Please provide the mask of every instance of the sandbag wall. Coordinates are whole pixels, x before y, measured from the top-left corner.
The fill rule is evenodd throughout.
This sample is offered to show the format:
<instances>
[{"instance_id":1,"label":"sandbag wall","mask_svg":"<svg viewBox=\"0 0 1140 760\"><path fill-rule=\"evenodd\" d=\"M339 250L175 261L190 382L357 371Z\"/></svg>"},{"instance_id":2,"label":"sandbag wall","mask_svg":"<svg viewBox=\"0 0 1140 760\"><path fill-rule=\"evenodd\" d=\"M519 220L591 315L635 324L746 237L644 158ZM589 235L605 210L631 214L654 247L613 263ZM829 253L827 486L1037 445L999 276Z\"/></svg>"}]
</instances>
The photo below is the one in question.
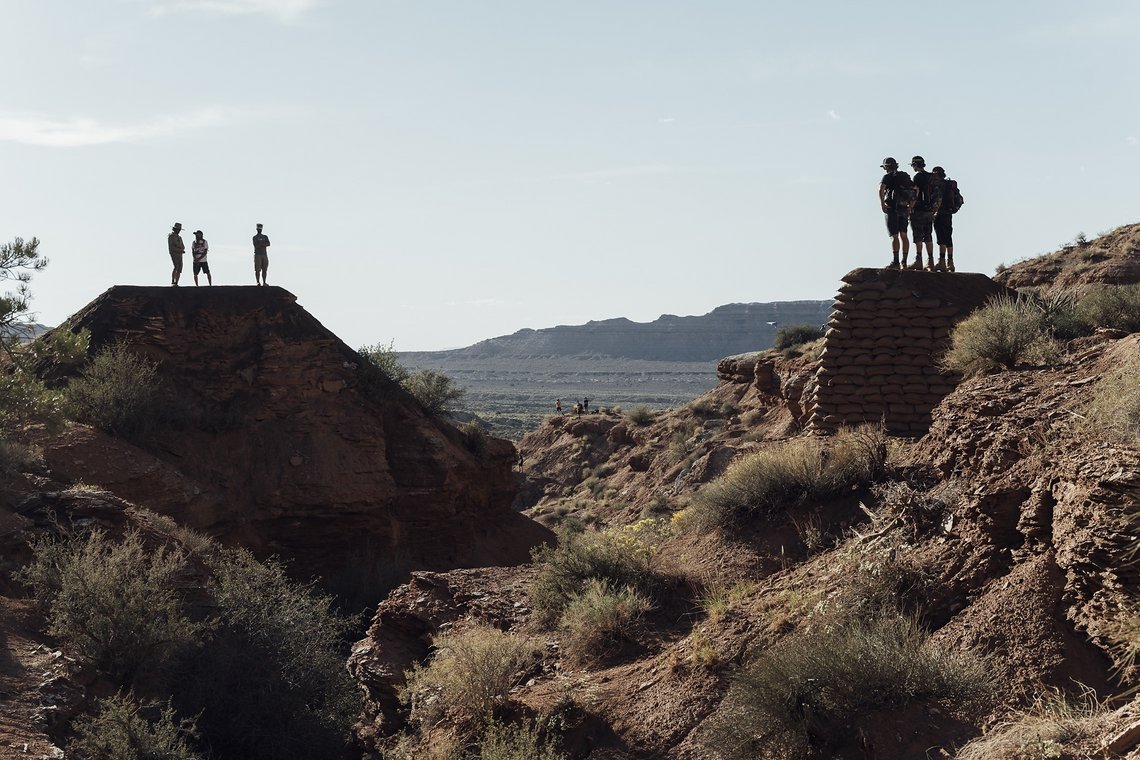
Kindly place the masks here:
<instances>
[{"instance_id":1,"label":"sandbag wall","mask_svg":"<svg viewBox=\"0 0 1140 760\"><path fill-rule=\"evenodd\" d=\"M882 422L890 435L921 436L929 429L932 411L956 386L961 377L942 369L938 363L948 347L953 327L996 293L1011 291L980 274L928 272L884 269L856 269L843 278L826 333L825 345L815 379L810 428L819 433L834 433L839 427Z\"/></svg>"}]
</instances>

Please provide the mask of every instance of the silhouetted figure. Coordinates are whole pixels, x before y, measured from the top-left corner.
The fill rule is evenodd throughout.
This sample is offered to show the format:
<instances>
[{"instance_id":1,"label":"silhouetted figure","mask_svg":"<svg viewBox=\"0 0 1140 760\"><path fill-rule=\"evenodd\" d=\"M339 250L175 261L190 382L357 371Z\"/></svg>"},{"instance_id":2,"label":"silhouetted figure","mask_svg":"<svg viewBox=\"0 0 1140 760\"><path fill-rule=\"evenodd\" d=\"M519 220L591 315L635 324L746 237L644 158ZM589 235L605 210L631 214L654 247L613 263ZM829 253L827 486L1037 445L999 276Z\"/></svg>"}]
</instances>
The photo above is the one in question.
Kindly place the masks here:
<instances>
[{"instance_id":1,"label":"silhouetted figure","mask_svg":"<svg viewBox=\"0 0 1140 760\"><path fill-rule=\"evenodd\" d=\"M268 260L267 249L271 244L269 238L262 233L263 224L259 223L256 226L256 233L252 239L254 250L254 259L255 281L258 286L267 285L267 280Z\"/></svg>"},{"instance_id":2,"label":"silhouetted figure","mask_svg":"<svg viewBox=\"0 0 1140 760\"><path fill-rule=\"evenodd\" d=\"M924 243L927 251L927 269L934 272L933 243L932 233L934 218L937 212L941 196L940 192L941 188L934 175L926 171L924 157L916 155L912 159L911 166L914 171L913 181L917 194L911 220L912 235L916 248L916 258L913 269L919 270L923 269L922 258Z\"/></svg>"},{"instance_id":3,"label":"silhouetted figure","mask_svg":"<svg viewBox=\"0 0 1140 760\"><path fill-rule=\"evenodd\" d=\"M902 267L906 267L909 254L909 240L907 234L907 228L914 197L914 187L909 175L898 170L898 162L892 157L888 157L883 160L881 167L885 172L879 187L879 197L881 208L884 213L889 236L891 237L893 258L889 268L898 269L900 265L899 258L900 246L902 253Z\"/></svg>"},{"instance_id":4,"label":"silhouetted figure","mask_svg":"<svg viewBox=\"0 0 1140 760\"><path fill-rule=\"evenodd\" d=\"M580 417L582 413L582 406L580 402L575 402L573 409L575 415Z\"/></svg>"},{"instance_id":5,"label":"silhouetted figure","mask_svg":"<svg viewBox=\"0 0 1140 760\"><path fill-rule=\"evenodd\" d=\"M939 261L935 268L941 271L955 272L952 238L953 228L953 214L957 213L964 201L957 186L957 182L946 177L944 168L936 165L931 172L936 178L940 186L941 203L934 220L934 228L939 248Z\"/></svg>"},{"instance_id":6,"label":"silhouetted figure","mask_svg":"<svg viewBox=\"0 0 1140 760\"><path fill-rule=\"evenodd\" d=\"M561 401L560 399L556 399L556 404L555 406L557 414L562 415L563 411Z\"/></svg>"},{"instance_id":7,"label":"silhouetted figure","mask_svg":"<svg viewBox=\"0 0 1140 760\"><path fill-rule=\"evenodd\" d=\"M209 247L208 242L204 239L202 230L194 231L195 239L191 245L193 261L193 276L195 286L198 286L198 278L199 272L204 272L208 279L208 284L212 286L212 277L207 259Z\"/></svg>"},{"instance_id":8,"label":"silhouetted figure","mask_svg":"<svg viewBox=\"0 0 1140 760\"><path fill-rule=\"evenodd\" d=\"M185 251L185 246L180 234L182 226L179 222L173 225L172 231L168 236L168 250L173 263L172 280L172 286L177 286L183 267L183 259Z\"/></svg>"},{"instance_id":9,"label":"silhouetted figure","mask_svg":"<svg viewBox=\"0 0 1140 760\"><path fill-rule=\"evenodd\" d=\"M583 412L588 414L589 410L589 400L587 396L583 400Z\"/></svg>"}]
</instances>

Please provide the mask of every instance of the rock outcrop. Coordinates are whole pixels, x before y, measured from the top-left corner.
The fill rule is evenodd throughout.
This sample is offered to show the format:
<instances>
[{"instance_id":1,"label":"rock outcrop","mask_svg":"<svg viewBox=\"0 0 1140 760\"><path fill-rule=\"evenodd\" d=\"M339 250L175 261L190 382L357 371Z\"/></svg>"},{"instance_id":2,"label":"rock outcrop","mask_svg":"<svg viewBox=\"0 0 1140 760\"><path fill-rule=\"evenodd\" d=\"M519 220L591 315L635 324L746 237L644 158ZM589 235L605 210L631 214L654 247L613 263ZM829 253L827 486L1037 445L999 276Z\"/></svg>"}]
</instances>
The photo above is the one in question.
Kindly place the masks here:
<instances>
[{"instance_id":1,"label":"rock outcrop","mask_svg":"<svg viewBox=\"0 0 1140 760\"><path fill-rule=\"evenodd\" d=\"M548 531L510 509L515 492L513 444L499 439L469 440L448 422L430 417L399 386L366 372L358 355L297 304L293 295L277 287L152 288L114 286L68 321L69 329L89 329L92 353L119 340L158 363L168 421L138 446L83 426L45 444L45 457L57 477L92 483L230 543L287 558L303 569L330 577L355 563L434 568L525 562L530 547L547 538Z\"/></svg>"},{"instance_id":2,"label":"rock outcrop","mask_svg":"<svg viewBox=\"0 0 1140 760\"><path fill-rule=\"evenodd\" d=\"M998 283L1014 289L1031 288L1066 290L1084 288L1091 285L1106 284L1122 285L1140 282L1140 224L1130 224L1119 227L1092 240L1080 238L1052 253L1018 262L998 272L994 278Z\"/></svg>"},{"instance_id":3,"label":"rock outcrop","mask_svg":"<svg viewBox=\"0 0 1140 760\"><path fill-rule=\"evenodd\" d=\"M939 360L948 347L952 327L996 294L1009 291L983 275L862 268L845 275L830 322L811 404L811 428L818 432L833 432L838 426L882 422L890 434L921 435L930 427L932 410L953 390L960 378L939 366Z\"/></svg>"}]
</instances>

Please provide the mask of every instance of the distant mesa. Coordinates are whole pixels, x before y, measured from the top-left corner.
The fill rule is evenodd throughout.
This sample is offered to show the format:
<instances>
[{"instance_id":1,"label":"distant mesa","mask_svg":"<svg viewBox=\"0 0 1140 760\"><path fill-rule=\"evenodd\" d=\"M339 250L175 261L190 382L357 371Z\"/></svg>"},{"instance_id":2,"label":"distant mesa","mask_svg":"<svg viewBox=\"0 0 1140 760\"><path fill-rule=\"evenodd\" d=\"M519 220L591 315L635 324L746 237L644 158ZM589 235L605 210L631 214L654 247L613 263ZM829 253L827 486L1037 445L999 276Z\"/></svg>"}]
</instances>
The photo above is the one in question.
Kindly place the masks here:
<instances>
[{"instance_id":1,"label":"distant mesa","mask_svg":"<svg viewBox=\"0 0 1140 760\"><path fill-rule=\"evenodd\" d=\"M512 334L482 341L466 348L436 352L401 352L401 357L413 364L442 359L449 360L501 358L506 359L524 359L552 357L587 356L673 362L714 362L726 356L772 347L779 326L803 324L822 325L827 322L832 308L832 300L734 304L721 306L702 316L679 316L664 314L652 322L638 323L623 317L590 321L583 325L520 330Z\"/></svg>"}]
</instances>

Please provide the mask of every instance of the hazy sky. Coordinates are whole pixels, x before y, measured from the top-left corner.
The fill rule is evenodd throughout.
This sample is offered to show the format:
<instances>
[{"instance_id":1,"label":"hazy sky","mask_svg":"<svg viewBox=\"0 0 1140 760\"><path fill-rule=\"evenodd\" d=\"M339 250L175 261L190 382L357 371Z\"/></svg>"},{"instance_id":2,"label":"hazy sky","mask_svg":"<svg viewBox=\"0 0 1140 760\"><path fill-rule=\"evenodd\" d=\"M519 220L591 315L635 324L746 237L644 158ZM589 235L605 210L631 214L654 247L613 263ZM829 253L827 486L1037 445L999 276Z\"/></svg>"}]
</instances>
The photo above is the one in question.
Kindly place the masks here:
<instances>
[{"instance_id":1,"label":"hazy sky","mask_svg":"<svg viewBox=\"0 0 1140 760\"><path fill-rule=\"evenodd\" d=\"M921 154L958 180L967 203L955 220L958 270L992 273L997 265L1053 250L1082 231L1091 236L1140 219L1140 101L1138 97L1140 5L1134 2L767 2L763 0L446 0L0 0L0 240L38 236L52 265L32 283L40 321L54 325L114 284L167 284L170 271L165 238L174 221L206 233L215 283L253 284L251 237L259 220L270 237L270 282L293 291L302 305L352 346L394 340L397 350L453 348L517 330L622 316L645 322L663 314L702 314L724 303L831 298L847 270L889 262L889 243L876 198L882 157Z\"/></svg>"}]
</instances>

